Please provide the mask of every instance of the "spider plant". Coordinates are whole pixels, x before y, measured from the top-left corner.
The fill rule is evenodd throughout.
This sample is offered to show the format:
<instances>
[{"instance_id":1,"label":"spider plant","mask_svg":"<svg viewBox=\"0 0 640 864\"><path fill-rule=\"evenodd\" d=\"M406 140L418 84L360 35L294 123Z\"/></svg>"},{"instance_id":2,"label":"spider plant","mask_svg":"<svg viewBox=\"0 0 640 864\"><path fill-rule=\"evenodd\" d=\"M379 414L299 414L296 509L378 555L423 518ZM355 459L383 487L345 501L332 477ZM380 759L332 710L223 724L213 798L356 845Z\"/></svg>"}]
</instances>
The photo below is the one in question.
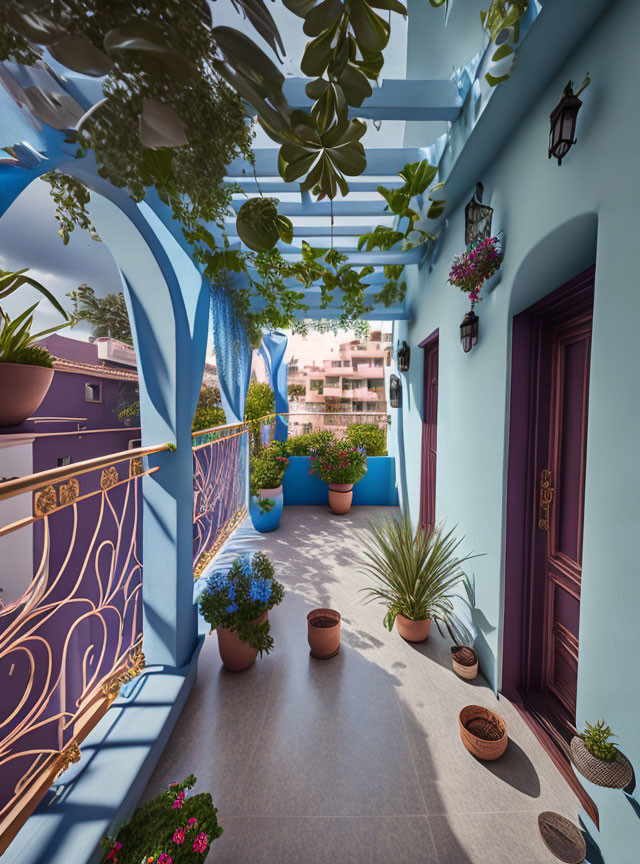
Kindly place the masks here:
<instances>
[{"instance_id":1,"label":"spider plant","mask_svg":"<svg viewBox=\"0 0 640 864\"><path fill-rule=\"evenodd\" d=\"M386 627L391 631L399 614L412 620L432 619L443 636L443 626L455 644L471 644L471 632L454 612L454 598L458 597L471 609L474 588L461 566L476 555L459 556L455 553L463 539L456 540L452 530L446 532L443 522L428 531L420 525L414 533L409 516L405 512L400 519L389 517L370 524L371 537L364 542L364 572L373 579L374 585L360 589L368 595L367 602L380 601L389 609L383 620Z\"/></svg>"},{"instance_id":2,"label":"spider plant","mask_svg":"<svg viewBox=\"0 0 640 864\"><path fill-rule=\"evenodd\" d=\"M0 307L0 363L12 363L51 367L52 359L49 352L33 344L39 339L66 326L70 326L73 322L67 321L35 334L30 333L33 320L33 314L38 305L38 302L12 320Z\"/></svg>"},{"instance_id":3,"label":"spider plant","mask_svg":"<svg viewBox=\"0 0 640 864\"><path fill-rule=\"evenodd\" d=\"M6 271L0 268L0 301L6 298L24 285L28 285L40 292L60 313L66 319L70 318L67 313L53 294L37 281L26 275L28 268L17 271Z\"/></svg>"}]
</instances>

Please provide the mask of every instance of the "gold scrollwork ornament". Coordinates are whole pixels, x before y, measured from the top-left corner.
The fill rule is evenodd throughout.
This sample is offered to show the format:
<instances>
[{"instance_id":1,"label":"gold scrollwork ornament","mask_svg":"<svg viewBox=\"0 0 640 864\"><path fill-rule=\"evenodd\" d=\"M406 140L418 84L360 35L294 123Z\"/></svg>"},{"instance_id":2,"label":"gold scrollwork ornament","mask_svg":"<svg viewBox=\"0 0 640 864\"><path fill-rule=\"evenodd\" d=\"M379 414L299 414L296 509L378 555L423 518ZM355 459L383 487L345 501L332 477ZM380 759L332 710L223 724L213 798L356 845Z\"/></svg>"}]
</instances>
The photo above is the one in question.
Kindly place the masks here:
<instances>
[{"instance_id":1,"label":"gold scrollwork ornament","mask_svg":"<svg viewBox=\"0 0 640 864\"><path fill-rule=\"evenodd\" d=\"M100 485L103 490L109 489L118 483L119 479L119 475L117 469L112 465L102 471Z\"/></svg>"},{"instance_id":2,"label":"gold scrollwork ornament","mask_svg":"<svg viewBox=\"0 0 640 864\"><path fill-rule=\"evenodd\" d=\"M115 699L119 692L120 688L141 673L146 664L145 656L140 645L136 645L129 653L128 660L128 668L123 671L117 673L107 680L103 686L103 691L106 696L111 699Z\"/></svg>"},{"instance_id":3,"label":"gold scrollwork ornament","mask_svg":"<svg viewBox=\"0 0 640 864\"><path fill-rule=\"evenodd\" d=\"M59 488L59 497L60 505L63 505L71 503L79 497L79 484L77 478L71 478L67 484L62 484Z\"/></svg>"},{"instance_id":4,"label":"gold scrollwork ornament","mask_svg":"<svg viewBox=\"0 0 640 864\"><path fill-rule=\"evenodd\" d=\"M69 747L61 754L63 758L61 765L56 775L56 779L62 775L69 767L72 764L79 763L81 756L81 752L77 742L73 741Z\"/></svg>"},{"instance_id":5,"label":"gold scrollwork ornament","mask_svg":"<svg viewBox=\"0 0 640 864\"><path fill-rule=\"evenodd\" d=\"M35 495L34 506L35 515L44 515L53 510L58 506L57 495L55 487L51 485L43 489Z\"/></svg>"}]
</instances>

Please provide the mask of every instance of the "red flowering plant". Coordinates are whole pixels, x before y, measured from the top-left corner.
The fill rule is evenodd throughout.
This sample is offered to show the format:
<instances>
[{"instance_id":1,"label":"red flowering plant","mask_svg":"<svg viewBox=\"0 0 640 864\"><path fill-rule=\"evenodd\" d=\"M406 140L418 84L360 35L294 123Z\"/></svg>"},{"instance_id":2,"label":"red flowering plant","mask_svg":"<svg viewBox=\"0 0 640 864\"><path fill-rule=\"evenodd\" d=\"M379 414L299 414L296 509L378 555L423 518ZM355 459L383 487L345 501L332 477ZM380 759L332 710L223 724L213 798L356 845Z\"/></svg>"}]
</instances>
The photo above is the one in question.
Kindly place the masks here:
<instances>
[{"instance_id":1,"label":"red flowering plant","mask_svg":"<svg viewBox=\"0 0 640 864\"><path fill-rule=\"evenodd\" d=\"M102 842L105 854L101 864L204 864L210 844L224 832L217 822L217 812L209 793L200 793L188 798L187 793L196 783L196 777L190 774L183 783L172 783L167 790L136 809L131 820L120 827L115 837L105 837Z\"/></svg>"},{"instance_id":2,"label":"red flowering plant","mask_svg":"<svg viewBox=\"0 0 640 864\"><path fill-rule=\"evenodd\" d=\"M351 445L346 441L338 439L320 450L310 452L311 467L310 474L314 474L324 481L330 484L353 484L358 482L365 474L367 470L367 457L365 448Z\"/></svg>"},{"instance_id":3,"label":"red flowering plant","mask_svg":"<svg viewBox=\"0 0 640 864\"><path fill-rule=\"evenodd\" d=\"M472 311L475 303L481 300L479 294L486 280L492 277L500 268L503 258L501 240L496 236L488 238L470 246L465 252L454 257L448 281L470 295Z\"/></svg>"}]
</instances>

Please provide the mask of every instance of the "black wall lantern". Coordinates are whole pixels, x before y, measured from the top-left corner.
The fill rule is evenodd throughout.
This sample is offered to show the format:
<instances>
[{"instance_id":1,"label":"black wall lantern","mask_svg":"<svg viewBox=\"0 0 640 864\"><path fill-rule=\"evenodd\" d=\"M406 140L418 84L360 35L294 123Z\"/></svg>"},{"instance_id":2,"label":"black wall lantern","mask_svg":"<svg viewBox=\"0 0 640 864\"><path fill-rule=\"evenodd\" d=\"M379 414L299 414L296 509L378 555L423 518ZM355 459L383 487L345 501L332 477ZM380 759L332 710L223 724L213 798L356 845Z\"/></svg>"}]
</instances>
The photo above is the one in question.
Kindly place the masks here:
<instances>
[{"instance_id":1,"label":"black wall lantern","mask_svg":"<svg viewBox=\"0 0 640 864\"><path fill-rule=\"evenodd\" d=\"M397 351L397 358L398 368L400 372L408 372L410 367L410 348L406 341L403 340Z\"/></svg>"},{"instance_id":2,"label":"black wall lantern","mask_svg":"<svg viewBox=\"0 0 640 864\"><path fill-rule=\"evenodd\" d=\"M390 377L390 405L394 408L400 408L402 403L402 387L400 378L393 373Z\"/></svg>"},{"instance_id":3,"label":"black wall lantern","mask_svg":"<svg viewBox=\"0 0 640 864\"><path fill-rule=\"evenodd\" d=\"M487 205L482 204L483 188L483 184L478 181L474 195L465 207L465 244L468 246L475 244L484 240L491 236L491 228L493 209Z\"/></svg>"},{"instance_id":4,"label":"black wall lantern","mask_svg":"<svg viewBox=\"0 0 640 864\"><path fill-rule=\"evenodd\" d=\"M577 92L573 93L573 81L569 81L564 90L562 99L550 114L549 158L554 157L558 159L558 165L562 165L562 160L576 141L575 136L577 117L579 110L583 103L577 96L589 85L590 79L588 74Z\"/></svg>"},{"instance_id":5,"label":"black wall lantern","mask_svg":"<svg viewBox=\"0 0 640 864\"><path fill-rule=\"evenodd\" d=\"M461 341L464 352L468 354L478 342L479 326L479 318L471 309L466 315L460 327L461 335Z\"/></svg>"}]
</instances>

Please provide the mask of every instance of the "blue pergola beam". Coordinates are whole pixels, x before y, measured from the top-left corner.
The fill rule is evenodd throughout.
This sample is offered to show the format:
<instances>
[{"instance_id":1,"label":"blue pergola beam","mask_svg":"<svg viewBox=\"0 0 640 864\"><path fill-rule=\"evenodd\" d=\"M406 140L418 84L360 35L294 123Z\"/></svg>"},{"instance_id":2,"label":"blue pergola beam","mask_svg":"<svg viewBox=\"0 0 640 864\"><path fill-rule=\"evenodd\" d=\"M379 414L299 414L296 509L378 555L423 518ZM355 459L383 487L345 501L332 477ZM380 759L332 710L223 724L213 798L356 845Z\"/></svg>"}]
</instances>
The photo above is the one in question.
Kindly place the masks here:
<instances>
[{"instance_id":1,"label":"blue pergola beam","mask_svg":"<svg viewBox=\"0 0 640 864\"><path fill-rule=\"evenodd\" d=\"M456 121L462 107L464 92L459 91L455 82L450 79L432 79L422 80L400 79L385 79L380 87L374 87L372 94L361 107L348 109L351 117L379 120L430 121ZM284 86L284 94L290 106L295 109L308 110L313 103L305 93L305 89L308 79L300 78L286 78Z\"/></svg>"},{"instance_id":2,"label":"blue pergola beam","mask_svg":"<svg viewBox=\"0 0 640 864\"><path fill-rule=\"evenodd\" d=\"M399 148L371 148L366 150L367 164L363 175L393 176L397 174L406 164L428 158L430 148L408 147ZM254 149L255 159L255 170L258 177L262 176L275 177L279 174L277 163L278 159L279 148L275 146L266 148L258 148ZM236 159L228 166L227 177L232 178L240 176L253 177L253 167L243 159ZM347 177L348 182L352 179Z\"/></svg>"},{"instance_id":3,"label":"blue pergola beam","mask_svg":"<svg viewBox=\"0 0 640 864\"><path fill-rule=\"evenodd\" d=\"M259 193L275 195L298 190L299 183L288 183L279 177L259 178L259 185L252 176L226 177L225 182L229 184L237 184L245 193L254 195ZM375 192L380 184L390 188L400 188L404 181L398 176L391 177L381 176L376 179L370 179L365 176L348 178L350 193L365 192Z\"/></svg>"},{"instance_id":4,"label":"blue pergola beam","mask_svg":"<svg viewBox=\"0 0 640 864\"><path fill-rule=\"evenodd\" d=\"M330 238L331 230L328 219L326 224L306 226L301 226L294 224L294 236L302 239L323 237ZM335 225L333 231L334 237L358 237L370 231L376 226L370 222L366 224L361 223L352 225ZM238 237L235 222L227 222L225 228L226 232L230 239ZM392 214L383 214L387 216Z\"/></svg>"},{"instance_id":5,"label":"blue pergola beam","mask_svg":"<svg viewBox=\"0 0 640 864\"><path fill-rule=\"evenodd\" d=\"M358 217L391 215L387 210L385 213L386 203L381 196L376 200L354 200L346 199L333 201L333 213L335 217L342 216L354 216ZM299 202L291 201L281 201L278 207L279 214L292 217L299 216L331 216L331 204L329 200L315 201L308 198ZM231 206L237 212L247 200L243 197L233 200Z\"/></svg>"}]
</instances>

